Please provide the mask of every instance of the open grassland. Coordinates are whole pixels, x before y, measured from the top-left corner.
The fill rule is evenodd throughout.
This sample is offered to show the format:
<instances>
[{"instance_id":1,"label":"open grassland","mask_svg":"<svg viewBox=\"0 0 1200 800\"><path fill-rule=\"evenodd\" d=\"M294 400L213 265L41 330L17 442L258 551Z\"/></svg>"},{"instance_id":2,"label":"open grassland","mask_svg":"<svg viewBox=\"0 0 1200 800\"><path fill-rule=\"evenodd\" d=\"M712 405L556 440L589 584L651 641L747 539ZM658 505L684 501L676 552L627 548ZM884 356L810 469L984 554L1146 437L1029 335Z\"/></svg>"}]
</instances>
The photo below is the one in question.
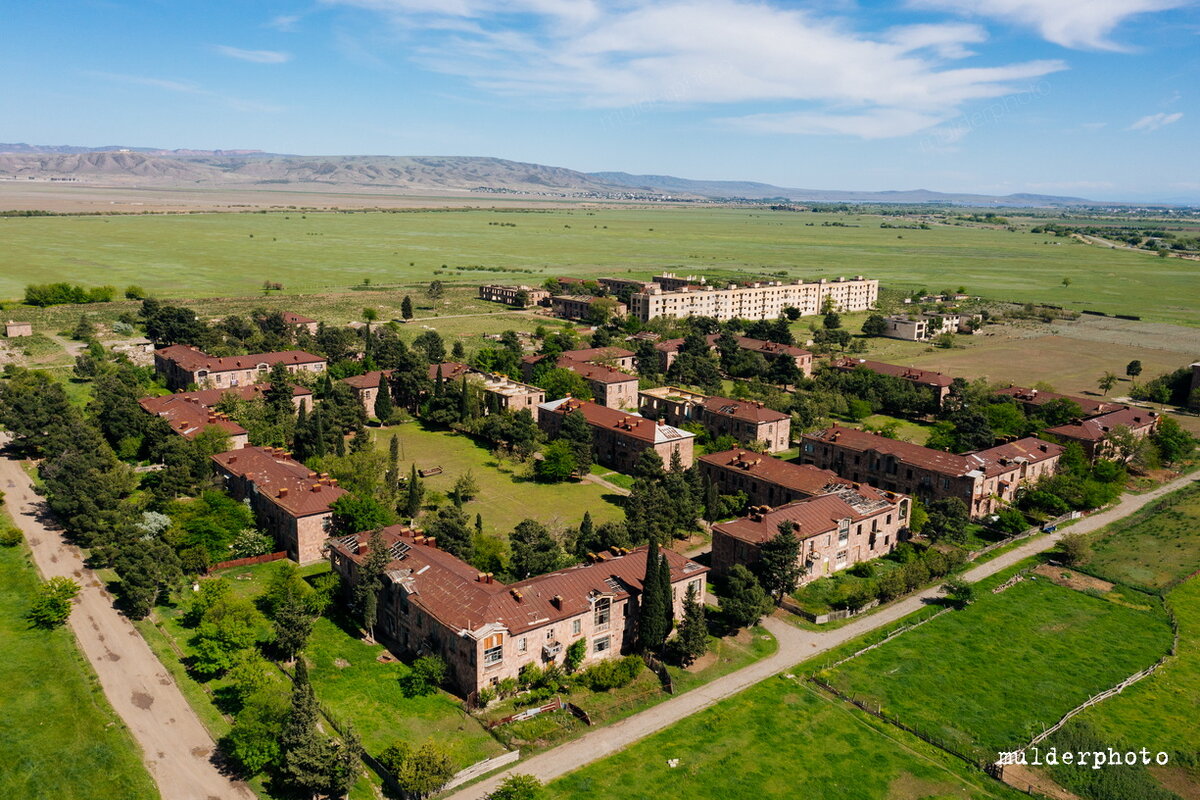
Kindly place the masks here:
<instances>
[{"instance_id":1,"label":"open grassland","mask_svg":"<svg viewBox=\"0 0 1200 800\"><path fill-rule=\"evenodd\" d=\"M849 705L817 695L812 688L781 677L767 681L684 720L612 756L550 783L547 793L557 800L651 800L686 797L698 800L828 798L843 800L952 800L1024 797L909 735L872 718ZM673 769L667 762L680 759Z\"/></svg>"},{"instance_id":2,"label":"open grassland","mask_svg":"<svg viewBox=\"0 0 1200 800\"><path fill-rule=\"evenodd\" d=\"M137 746L107 702L94 674L77 650L74 638L68 628L49 631L32 629L24 616L38 578L24 546L0 548L0 702L0 742L4 763L0 771L0 791L7 798L59 800L100 800L104 798L158 798L156 787L141 762ZM0 511L0 527L9 523Z\"/></svg>"},{"instance_id":3,"label":"open grassland","mask_svg":"<svg viewBox=\"0 0 1200 800\"><path fill-rule=\"evenodd\" d=\"M1145 746L1154 751L1166 751L1174 754L1173 760L1188 760L1193 767L1200 766L1200 727L1196 722L1200 715L1200 579L1191 579L1168 594L1167 601L1178 622L1180 637L1176 656L1151 676L1084 712L1081 719L1089 723L1112 741L1123 744L1119 749Z\"/></svg>"},{"instance_id":4,"label":"open grassland","mask_svg":"<svg viewBox=\"0 0 1200 800\"><path fill-rule=\"evenodd\" d=\"M866 274L902 289L959 287L996 299L1042 302L1196 325L1189 293L1195 264L1020 232L980 226L934 224L930 230L881 229L882 216L842 214L782 213L759 209L712 208L566 209L313 213L193 214L182 216L0 218L5 249L0 257L0 295L19 297L26 283L65 279L90 284L139 284L166 296L253 295L266 280L282 283L288 291L317 292L350 287L361 283L414 284L437 278L450 282L538 282L552 275L626 274L644 277L658 270L816 278Z\"/></svg>"},{"instance_id":5,"label":"open grassland","mask_svg":"<svg viewBox=\"0 0 1200 800\"><path fill-rule=\"evenodd\" d=\"M1133 515L1107 526L1092 536L1092 551L1084 565L1088 571L1114 581L1153 590L1160 590L1200 569L1200 481L1154 502Z\"/></svg>"},{"instance_id":6,"label":"open grassland","mask_svg":"<svg viewBox=\"0 0 1200 800\"><path fill-rule=\"evenodd\" d=\"M444 431L426 430L415 422L372 431L377 446L386 452L392 434L398 435L401 449L401 473L407 476L413 463L420 470L441 466L443 473L423 479L427 490L449 495L457 478L470 470L479 488L476 498L464 504L464 511L472 518L477 514L482 515L484 533L505 537L523 520L533 518L554 530L579 525L585 511L589 511L595 524L622 519L621 498L600 485L584 481L555 484L539 483L526 476L528 467L507 460L499 461L486 449L467 436Z\"/></svg>"},{"instance_id":7,"label":"open grassland","mask_svg":"<svg viewBox=\"0 0 1200 800\"><path fill-rule=\"evenodd\" d=\"M883 711L963 752L991 759L997 751L1015 748L1085 699L1156 661L1170 646L1171 632L1164 612L1147 597L1143 609L1094 597L1038 579L1028 579L997 595L982 589L978 601L964 610L943 616L829 672L824 678L837 688L864 701L881 706Z\"/></svg>"}]
</instances>

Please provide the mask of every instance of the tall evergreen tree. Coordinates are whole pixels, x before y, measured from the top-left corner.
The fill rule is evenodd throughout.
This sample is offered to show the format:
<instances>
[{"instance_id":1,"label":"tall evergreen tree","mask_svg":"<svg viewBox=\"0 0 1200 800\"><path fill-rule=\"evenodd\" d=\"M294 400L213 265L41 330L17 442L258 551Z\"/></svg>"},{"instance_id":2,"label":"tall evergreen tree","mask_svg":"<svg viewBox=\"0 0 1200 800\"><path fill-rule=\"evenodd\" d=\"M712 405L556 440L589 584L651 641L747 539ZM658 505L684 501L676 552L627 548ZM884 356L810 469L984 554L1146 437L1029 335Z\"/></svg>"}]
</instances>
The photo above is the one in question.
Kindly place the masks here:
<instances>
[{"instance_id":1,"label":"tall evergreen tree","mask_svg":"<svg viewBox=\"0 0 1200 800\"><path fill-rule=\"evenodd\" d=\"M293 400L293 381L291 375L283 363L277 363L272 366L269 379L270 384L263 395L267 405L272 422L277 423L293 414L294 409Z\"/></svg>"},{"instance_id":2,"label":"tall evergreen tree","mask_svg":"<svg viewBox=\"0 0 1200 800\"><path fill-rule=\"evenodd\" d=\"M379 420L381 424L386 424L390 422L394 413L394 405L392 400L390 384L385 377L381 374L373 410L375 417Z\"/></svg>"},{"instance_id":3,"label":"tall evergreen tree","mask_svg":"<svg viewBox=\"0 0 1200 800\"><path fill-rule=\"evenodd\" d=\"M410 296L406 295L403 299L401 305L401 315L403 319L408 320L413 318L413 304Z\"/></svg>"},{"instance_id":4,"label":"tall evergreen tree","mask_svg":"<svg viewBox=\"0 0 1200 800\"><path fill-rule=\"evenodd\" d=\"M680 661L685 668L708 651L708 632L704 606L693 587L689 585L684 604L684 614L677 631L677 644Z\"/></svg>"},{"instance_id":5,"label":"tall evergreen tree","mask_svg":"<svg viewBox=\"0 0 1200 800\"><path fill-rule=\"evenodd\" d=\"M656 588L660 594L663 613L663 622L664 638L670 634L674 627L675 620L674 613L674 591L672 586L670 565L665 553L659 552L658 569L659 573Z\"/></svg>"},{"instance_id":6,"label":"tall evergreen tree","mask_svg":"<svg viewBox=\"0 0 1200 800\"><path fill-rule=\"evenodd\" d=\"M322 793L329 786L334 750L332 744L318 730L319 709L310 682L306 664L303 658L299 658L296 663L291 709L280 736L281 764L280 774L283 780L299 794L310 797Z\"/></svg>"},{"instance_id":7,"label":"tall evergreen tree","mask_svg":"<svg viewBox=\"0 0 1200 800\"><path fill-rule=\"evenodd\" d=\"M388 466L385 476L385 488L388 498L393 501L397 498L400 480L399 469L399 441L398 434L393 434L389 439Z\"/></svg>"},{"instance_id":8,"label":"tall evergreen tree","mask_svg":"<svg viewBox=\"0 0 1200 800\"><path fill-rule=\"evenodd\" d=\"M354 590L354 605L360 616L360 621L369 636L373 637L377 614L378 592L382 589L384 572L391 559L381 531L377 529L370 534L367 545L368 553L362 564Z\"/></svg>"},{"instance_id":9,"label":"tall evergreen tree","mask_svg":"<svg viewBox=\"0 0 1200 800\"><path fill-rule=\"evenodd\" d=\"M404 514L412 518L417 517L420 513L424 495L424 486L414 462L411 466L404 504Z\"/></svg>"},{"instance_id":10,"label":"tall evergreen tree","mask_svg":"<svg viewBox=\"0 0 1200 800\"><path fill-rule=\"evenodd\" d=\"M569 446L575 461L575 473L582 475L588 473L593 462L593 437L591 428L587 423L582 411L574 410L567 413L563 419L559 434L559 438L566 442Z\"/></svg>"},{"instance_id":11,"label":"tall evergreen tree","mask_svg":"<svg viewBox=\"0 0 1200 800\"><path fill-rule=\"evenodd\" d=\"M718 489L716 483L706 478L704 482L704 519L710 522L714 522L721 517L723 509Z\"/></svg>"},{"instance_id":12,"label":"tall evergreen tree","mask_svg":"<svg viewBox=\"0 0 1200 800\"><path fill-rule=\"evenodd\" d=\"M285 660L295 659L304 648L311 633L315 618L308 604L297 593L287 593L277 605L272 614L272 624L274 632L274 645Z\"/></svg>"},{"instance_id":13,"label":"tall evergreen tree","mask_svg":"<svg viewBox=\"0 0 1200 800\"><path fill-rule=\"evenodd\" d=\"M474 557L474 545L472 539L472 531L466 515L458 506L451 504L439 509L433 521L426 526L426 534L436 538L438 547L469 563Z\"/></svg>"},{"instance_id":14,"label":"tall evergreen tree","mask_svg":"<svg viewBox=\"0 0 1200 800\"><path fill-rule=\"evenodd\" d=\"M646 569L643 577L638 620L638 643L641 650L648 652L654 652L661 648L667 635L667 629L665 623L667 611L663 605L663 594L660 588L661 572L659 565L660 558L657 540L651 538L646 557Z\"/></svg>"},{"instance_id":15,"label":"tall evergreen tree","mask_svg":"<svg viewBox=\"0 0 1200 800\"><path fill-rule=\"evenodd\" d=\"M592 542L595 538L595 526L589 511L586 510L580 525L577 540L579 542Z\"/></svg>"},{"instance_id":16,"label":"tall evergreen tree","mask_svg":"<svg viewBox=\"0 0 1200 800\"><path fill-rule=\"evenodd\" d=\"M800 550L800 543L795 534L795 523L789 520L779 523L777 535L760 546L759 559L755 566L755 571L764 590L774 598L777 604L782 602L783 597L795 591L804 570L799 562Z\"/></svg>"}]
</instances>

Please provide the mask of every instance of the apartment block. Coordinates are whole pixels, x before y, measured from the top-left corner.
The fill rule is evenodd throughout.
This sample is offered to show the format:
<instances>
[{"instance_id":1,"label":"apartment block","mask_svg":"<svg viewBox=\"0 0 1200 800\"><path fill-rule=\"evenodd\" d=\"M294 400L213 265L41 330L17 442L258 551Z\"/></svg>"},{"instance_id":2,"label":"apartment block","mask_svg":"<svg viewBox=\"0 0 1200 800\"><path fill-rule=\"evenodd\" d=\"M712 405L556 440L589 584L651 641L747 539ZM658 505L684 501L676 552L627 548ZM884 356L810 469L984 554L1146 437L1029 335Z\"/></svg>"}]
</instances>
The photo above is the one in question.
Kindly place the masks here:
<instances>
[{"instance_id":1,"label":"apartment block","mask_svg":"<svg viewBox=\"0 0 1200 800\"><path fill-rule=\"evenodd\" d=\"M155 372L165 377L168 388L173 390L186 389L193 385L203 388L223 389L259 383L267 377L275 364L283 364L290 373L317 375L326 371L326 361L323 357L297 350L226 357L212 357L192 346L173 345L154 351Z\"/></svg>"},{"instance_id":2,"label":"apartment block","mask_svg":"<svg viewBox=\"0 0 1200 800\"><path fill-rule=\"evenodd\" d=\"M716 396L708 396L673 387L658 387L639 392L639 406L643 413L655 419L661 419L672 425L699 424L714 438L729 435L746 447L758 442L769 452L778 452L790 448L790 416L766 407L761 402L737 400Z\"/></svg>"},{"instance_id":3,"label":"apartment block","mask_svg":"<svg viewBox=\"0 0 1200 800\"><path fill-rule=\"evenodd\" d=\"M515 381L503 375L493 374L491 375L482 375L481 387L485 398L485 406L488 412L514 412L528 410L536 421L538 406L545 402L545 391L538 387Z\"/></svg>"},{"instance_id":4,"label":"apartment block","mask_svg":"<svg viewBox=\"0 0 1200 800\"><path fill-rule=\"evenodd\" d=\"M861 367L875 373L905 380L917 386L930 389L933 393L936 404L940 407L949 393L953 379L946 375L938 372L911 367L907 367L852 357L836 357L830 359L829 366L844 372L851 372Z\"/></svg>"},{"instance_id":5,"label":"apartment block","mask_svg":"<svg viewBox=\"0 0 1200 800\"><path fill-rule=\"evenodd\" d=\"M874 308L878 298L878 281L860 276L853 279L822 280L814 282L762 282L718 288L705 283L691 284L692 277L683 280L661 275L654 285L632 295L630 301L630 312L644 322L658 317L681 318L692 316L712 317L722 321L733 319L757 320L778 318L788 308L797 308L802 315L818 314L828 301L838 311L859 311Z\"/></svg>"},{"instance_id":6,"label":"apartment block","mask_svg":"<svg viewBox=\"0 0 1200 800\"><path fill-rule=\"evenodd\" d=\"M482 300L502 303L507 305L524 307L544 304L549 298L551 294L548 290L524 285L480 285L479 290L479 295Z\"/></svg>"},{"instance_id":7,"label":"apartment block","mask_svg":"<svg viewBox=\"0 0 1200 800\"><path fill-rule=\"evenodd\" d=\"M810 377L812 373L813 353L795 345L788 345L739 335L736 339L739 348L760 354L769 362L779 357L789 357L793 359L797 367L805 377ZM679 350L685 340L681 338L662 340L654 345L660 356L660 367L665 372L670 369L678 355ZM709 334L705 338L711 351L715 351L719 334Z\"/></svg>"},{"instance_id":8,"label":"apartment block","mask_svg":"<svg viewBox=\"0 0 1200 800\"><path fill-rule=\"evenodd\" d=\"M914 341L926 341L943 333L962 334L970 334L974 332L971 326L973 320L982 320L982 314L958 313L954 312L938 313L927 312L922 314L910 315L895 315L884 318L887 325L884 333L886 337Z\"/></svg>"},{"instance_id":9,"label":"apartment block","mask_svg":"<svg viewBox=\"0 0 1200 800\"><path fill-rule=\"evenodd\" d=\"M698 458L702 478L716 485L720 494L733 495L741 492L747 495L749 505L777 506L802 499L828 493L838 487L848 486L852 483L830 470L780 459L769 455L736 449L703 455Z\"/></svg>"},{"instance_id":10,"label":"apartment block","mask_svg":"<svg viewBox=\"0 0 1200 800\"><path fill-rule=\"evenodd\" d=\"M669 465L676 452L685 468L692 465L695 435L660 421L650 420L636 413L624 412L588 401L565 398L544 403L538 407L537 423L552 438L557 436L561 428L563 418L569 413L581 412L593 432L593 447L595 460L599 463L621 472L630 472L644 449L655 449L665 465Z\"/></svg>"},{"instance_id":11,"label":"apartment block","mask_svg":"<svg viewBox=\"0 0 1200 800\"><path fill-rule=\"evenodd\" d=\"M586 295L556 295L550 297L550 303L553 314L561 318L573 320L588 321L592 320L592 306L598 301L611 301L615 303L612 314L615 317L624 317L629 311L625 304L613 301L611 298Z\"/></svg>"}]
</instances>

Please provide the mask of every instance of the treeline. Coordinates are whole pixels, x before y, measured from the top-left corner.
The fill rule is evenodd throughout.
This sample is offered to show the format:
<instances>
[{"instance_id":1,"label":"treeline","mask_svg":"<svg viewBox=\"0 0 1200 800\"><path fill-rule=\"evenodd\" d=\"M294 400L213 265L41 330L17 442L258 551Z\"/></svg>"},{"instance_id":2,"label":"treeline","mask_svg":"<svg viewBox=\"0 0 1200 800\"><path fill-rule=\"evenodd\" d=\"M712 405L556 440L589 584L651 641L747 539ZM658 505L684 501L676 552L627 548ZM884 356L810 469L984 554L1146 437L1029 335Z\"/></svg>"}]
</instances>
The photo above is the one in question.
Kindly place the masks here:
<instances>
[{"instance_id":1,"label":"treeline","mask_svg":"<svg viewBox=\"0 0 1200 800\"><path fill-rule=\"evenodd\" d=\"M63 282L27 285L25 289L24 302L29 305L41 307L69 304L86 304L110 302L115 298L116 287L106 286L87 288L80 285Z\"/></svg>"}]
</instances>

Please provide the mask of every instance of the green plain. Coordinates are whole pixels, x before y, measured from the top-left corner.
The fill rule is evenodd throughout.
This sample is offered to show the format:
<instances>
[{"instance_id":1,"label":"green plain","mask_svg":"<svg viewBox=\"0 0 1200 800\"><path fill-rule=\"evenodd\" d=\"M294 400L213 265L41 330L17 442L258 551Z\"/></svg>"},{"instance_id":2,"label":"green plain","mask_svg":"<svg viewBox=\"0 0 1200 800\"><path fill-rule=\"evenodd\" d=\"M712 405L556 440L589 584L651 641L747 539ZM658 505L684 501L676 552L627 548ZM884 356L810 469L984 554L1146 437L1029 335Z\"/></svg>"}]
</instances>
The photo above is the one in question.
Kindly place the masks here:
<instances>
[{"instance_id":1,"label":"green plain","mask_svg":"<svg viewBox=\"0 0 1200 800\"><path fill-rule=\"evenodd\" d=\"M139 285L167 297L253 295L266 280L283 284L287 292L324 292L362 284L415 284L437 279L468 284L534 282L559 274L596 277L605 274L645 277L664 268L686 273L776 275L809 278L868 275L898 289L959 287L994 299L1051 303L1195 325L1193 263L1095 246L1028 232L1028 220L1016 232L985 226L933 224L930 230L880 229L880 223L897 218L854 214L780 213L760 208L574 208L570 209L210 214L0 218L0 296L19 297L27 283L67 280L86 284Z\"/></svg>"},{"instance_id":2,"label":"green plain","mask_svg":"<svg viewBox=\"0 0 1200 800\"><path fill-rule=\"evenodd\" d=\"M39 580L24 544L13 547L0 547L0 683L0 747L5 765L0 769L0 793L9 798L56 800L107 800L111 798L158 798L158 791L142 763L138 747L108 703L94 673L78 651L73 635L66 627L50 631L31 628L25 616L32 593ZM9 522L0 511L0 525Z\"/></svg>"},{"instance_id":3,"label":"green plain","mask_svg":"<svg viewBox=\"0 0 1200 800\"><path fill-rule=\"evenodd\" d=\"M1200 569L1200 491L1200 484L1194 483L1154 502L1133 515L1110 524L1092 536L1092 552L1083 566L1089 571L1113 581L1154 590L1163 589L1171 583Z\"/></svg>"}]
</instances>

